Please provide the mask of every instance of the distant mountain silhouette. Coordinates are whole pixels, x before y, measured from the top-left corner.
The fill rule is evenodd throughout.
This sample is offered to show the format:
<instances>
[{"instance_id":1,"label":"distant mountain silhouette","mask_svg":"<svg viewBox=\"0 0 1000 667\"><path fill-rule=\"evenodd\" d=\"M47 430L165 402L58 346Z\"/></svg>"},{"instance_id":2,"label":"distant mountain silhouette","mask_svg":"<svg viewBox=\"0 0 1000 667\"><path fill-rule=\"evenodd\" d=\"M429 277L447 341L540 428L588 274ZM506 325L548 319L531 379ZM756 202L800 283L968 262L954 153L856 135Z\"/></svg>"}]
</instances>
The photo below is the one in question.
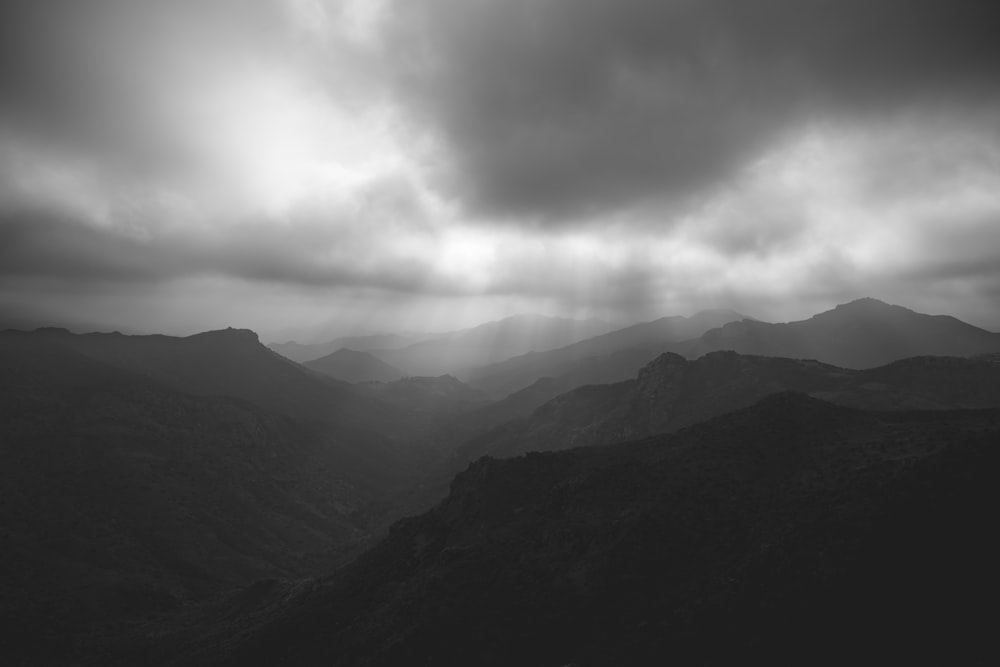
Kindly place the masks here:
<instances>
[{"instance_id":1,"label":"distant mountain silhouette","mask_svg":"<svg viewBox=\"0 0 1000 667\"><path fill-rule=\"evenodd\" d=\"M398 349L429 340L440 338L450 335L449 333L428 333L424 334L410 333L388 333L343 337L337 338L327 342L315 344L303 344L293 341L282 343L272 343L268 347L288 359L301 363L318 359L343 348L359 351L366 351L380 349Z\"/></svg>"},{"instance_id":2,"label":"distant mountain silhouette","mask_svg":"<svg viewBox=\"0 0 1000 667\"><path fill-rule=\"evenodd\" d=\"M797 663L836 665L853 660L975 663L993 650L989 610L996 589L990 586L1000 551L990 529L1000 493L994 474L1000 464L1000 410L868 413L786 393L679 433L640 442L503 460L482 459L454 480L448 500L427 514L397 523L383 542L330 579L264 596L240 621L198 625L200 636L160 626L167 640L160 645L179 663L334 665L571 665Z\"/></svg>"},{"instance_id":3,"label":"distant mountain silhouette","mask_svg":"<svg viewBox=\"0 0 1000 667\"><path fill-rule=\"evenodd\" d=\"M923 355L967 356L1000 351L1000 334L983 330L952 317L927 315L869 298L863 298L840 306L803 321L775 324L751 321L733 322L708 332L688 345L675 347L672 351L681 352L691 359L716 350L733 350L739 353L814 359L846 368L870 368L908 357Z\"/></svg>"},{"instance_id":4,"label":"distant mountain silhouette","mask_svg":"<svg viewBox=\"0 0 1000 667\"><path fill-rule=\"evenodd\" d=\"M574 386L620 381L634 377L641 367L669 348L669 344L694 338L710 330L730 322L742 320L745 316L730 310L705 310L689 317L673 316L635 325L600 335L556 349L525 354L470 371L467 378L468 383L501 397L525 388L544 377L561 378Z\"/></svg>"},{"instance_id":5,"label":"distant mountain silhouette","mask_svg":"<svg viewBox=\"0 0 1000 667\"><path fill-rule=\"evenodd\" d=\"M305 362L307 367L339 380L353 383L374 381L387 382L400 379L404 375L400 370L393 367L369 353L342 348L321 358Z\"/></svg>"},{"instance_id":6,"label":"distant mountain silhouette","mask_svg":"<svg viewBox=\"0 0 1000 667\"><path fill-rule=\"evenodd\" d=\"M458 450L459 461L470 461L483 455L510 456L532 451L565 449L578 446L612 443L669 432L750 405L768 395L785 391L801 392L842 405L870 409L944 409L1000 407L1000 365L988 359L970 359L950 357L918 357L867 370L844 369L814 361L738 354L733 352L713 352L691 362L673 353L664 354L641 370L637 379L615 384L580 387L550 400L525 419L512 421L470 441Z\"/></svg>"},{"instance_id":7,"label":"distant mountain silhouette","mask_svg":"<svg viewBox=\"0 0 1000 667\"><path fill-rule=\"evenodd\" d=\"M412 376L437 376L443 374L454 374L464 379L467 369L492 363L534 350L545 350L559 347L603 333L613 327L599 320L577 320L531 314L514 316L450 334L444 337L419 343L400 349L370 350L376 356Z\"/></svg>"}]
</instances>

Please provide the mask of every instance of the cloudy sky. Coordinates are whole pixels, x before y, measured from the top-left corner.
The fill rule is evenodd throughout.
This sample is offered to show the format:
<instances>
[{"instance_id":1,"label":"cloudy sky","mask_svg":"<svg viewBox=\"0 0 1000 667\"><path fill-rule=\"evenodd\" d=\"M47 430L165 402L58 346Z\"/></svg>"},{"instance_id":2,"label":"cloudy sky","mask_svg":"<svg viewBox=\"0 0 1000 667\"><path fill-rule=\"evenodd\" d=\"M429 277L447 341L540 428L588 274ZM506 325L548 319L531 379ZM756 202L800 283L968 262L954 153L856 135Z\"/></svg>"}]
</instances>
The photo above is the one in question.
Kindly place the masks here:
<instances>
[{"instance_id":1,"label":"cloudy sky","mask_svg":"<svg viewBox=\"0 0 1000 667\"><path fill-rule=\"evenodd\" d=\"M230 325L254 328L267 339L319 337L349 329L445 329L525 311L632 321L726 305L767 320L797 319L865 294L1000 330L1000 24L992 0L6 0L0 6L0 325L185 333Z\"/></svg>"}]
</instances>

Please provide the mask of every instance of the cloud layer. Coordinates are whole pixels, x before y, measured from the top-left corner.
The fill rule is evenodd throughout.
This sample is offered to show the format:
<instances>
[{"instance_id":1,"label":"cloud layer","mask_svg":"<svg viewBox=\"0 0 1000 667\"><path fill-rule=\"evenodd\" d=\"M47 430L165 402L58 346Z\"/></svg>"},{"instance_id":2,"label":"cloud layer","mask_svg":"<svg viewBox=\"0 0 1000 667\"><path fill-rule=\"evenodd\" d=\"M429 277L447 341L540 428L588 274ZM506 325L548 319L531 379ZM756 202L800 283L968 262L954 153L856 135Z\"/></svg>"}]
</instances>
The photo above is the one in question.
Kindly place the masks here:
<instances>
[{"instance_id":1,"label":"cloud layer","mask_svg":"<svg viewBox=\"0 0 1000 667\"><path fill-rule=\"evenodd\" d=\"M382 0L199 0L10 0L0 10L0 300L8 325L55 323L193 332L229 317L270 334L356 321L369 326L445 327L526 309L629 320L731 305L766 319L796 317L866 294L1000 328L1000 41L995 39L992 3L983 1L675 0Z\"/></svg>"}]
</instances>

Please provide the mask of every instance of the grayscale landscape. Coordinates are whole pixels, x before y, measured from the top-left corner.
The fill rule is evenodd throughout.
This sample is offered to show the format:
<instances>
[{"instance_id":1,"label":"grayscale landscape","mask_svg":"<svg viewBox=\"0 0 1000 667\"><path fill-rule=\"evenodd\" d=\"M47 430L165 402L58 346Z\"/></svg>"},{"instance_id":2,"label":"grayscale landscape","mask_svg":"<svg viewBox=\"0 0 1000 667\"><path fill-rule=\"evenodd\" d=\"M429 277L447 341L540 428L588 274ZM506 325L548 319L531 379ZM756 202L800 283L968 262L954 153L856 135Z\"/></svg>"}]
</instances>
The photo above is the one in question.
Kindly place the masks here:
<instances>
[{"instance_id":1,"label":"grayscale landscape","mask_svg":"<svg viewBox=\"0 0 1000 667\"><path fill-rule=\"evenodd\" d=\"M0 4L0 628L2 666L493 666L994 664L1000 488L1000 11L985 0L9 0Z\"/></svg>"}]
</instances>

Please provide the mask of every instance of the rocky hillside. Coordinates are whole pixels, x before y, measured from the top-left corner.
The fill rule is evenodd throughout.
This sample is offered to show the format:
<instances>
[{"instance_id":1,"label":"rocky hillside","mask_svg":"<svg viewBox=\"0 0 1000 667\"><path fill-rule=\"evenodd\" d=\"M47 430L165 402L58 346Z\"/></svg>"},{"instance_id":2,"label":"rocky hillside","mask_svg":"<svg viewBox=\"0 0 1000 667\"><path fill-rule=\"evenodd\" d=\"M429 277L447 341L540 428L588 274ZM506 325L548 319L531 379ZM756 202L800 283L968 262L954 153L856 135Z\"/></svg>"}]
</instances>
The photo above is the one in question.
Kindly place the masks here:
<instances>
[{"instance_id":1,"label":"rocky hillside","mask_svg":"<svg viewBox=\"0 0 1000 667\"><path fill-rule=\"evenodd\" d=\"M396 524L387 539L336 576L267 600L242 620L208 629L172 656L179 663L334 665L520 665L723 664L750 662L837 664L852 660L974 663L993 649L987 610L997 591L988 585L1000 552L988 530L1000 493L993 477L1000 461L1000 411L862 412L791 394L778 394L757 405L675 434L635 443L477 462L455 480L447 500L428 514Z\"/></svg>"},{"instance_id":2,"label":"rocky hillside","mask_svg":"<svg viewBox=\"0 0 1000 667\"><path fill-rule=\"evenodd\" d=\"M676 354L664 354L642 369L635 380L609 385L585 386L558 396L537 409L529 418L512 421L468 442L458 450L459 460L470 461L482 455L510 456L530 451L565 449L578 446L609 443L670 432L753 403L770 394L795 390L842 405L870 409L938 409L1000 407L1000 365L988 358L918 357L863 371L835 367L817 361L714 352L691 362Z\"/></svg>"}]
</instances>

